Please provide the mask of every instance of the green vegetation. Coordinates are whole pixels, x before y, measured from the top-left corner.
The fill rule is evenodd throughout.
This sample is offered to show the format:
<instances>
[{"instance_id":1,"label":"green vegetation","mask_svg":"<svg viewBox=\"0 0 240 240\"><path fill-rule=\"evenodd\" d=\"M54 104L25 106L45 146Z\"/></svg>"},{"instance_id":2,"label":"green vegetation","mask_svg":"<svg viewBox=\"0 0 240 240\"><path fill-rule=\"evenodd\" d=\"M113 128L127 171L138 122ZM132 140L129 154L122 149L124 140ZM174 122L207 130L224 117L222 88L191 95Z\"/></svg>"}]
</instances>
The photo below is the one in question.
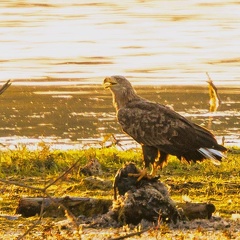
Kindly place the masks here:
<instances>
[{"instance_id":1,"label":"green vegetation","mask_svg":"<svg viewBox=\"0 0 240 240\"><path fill-rule=\"evenodd\" d=\"M13 182L15 182L38 188L43 187L54 181L56 179L75 163L77 162L74 168L47 189L48 194L55 197L64 196L93 197L113 199L113 191L111 186L103 186L98 188L90 186L85 180L85 176L80 173L80 169L92 158L97 158L101 164L103 172L100 177L109 181L113 181L116 171L128 162L135 162L141 169L142 165L142 157L140 149L131 150L123 152L113 148L94 149L82 150L69 150L65 151L57 150L51 150L48 145L41 143L36 151L31 151L25 146L20 146L15 150L4 151L0 153L0 190L1 194L0 203L0 214L14 214L20 198L26 196L43 196L43 192L24 187L18 186ZM239 213L240 205L239 195L240 193L240 149L236 148L231 148L228 153L228 158L223 160L221 166L216 166L207 161L200 163L190 165L182 163L174 157L170 157L168 165L160 172L160 180L170 186L170 191L172 199L176 201L183 201L183 196L186 196L194 202L212 202L216 207L218 213L223 217L230 218L232 214ZM22 224L27 226L32 220L20 218L14 222L9 220L1 221L2 229L14 227L15 224ZM7 183L2 181L12 181Z\"/></svg>"}]
</instances>

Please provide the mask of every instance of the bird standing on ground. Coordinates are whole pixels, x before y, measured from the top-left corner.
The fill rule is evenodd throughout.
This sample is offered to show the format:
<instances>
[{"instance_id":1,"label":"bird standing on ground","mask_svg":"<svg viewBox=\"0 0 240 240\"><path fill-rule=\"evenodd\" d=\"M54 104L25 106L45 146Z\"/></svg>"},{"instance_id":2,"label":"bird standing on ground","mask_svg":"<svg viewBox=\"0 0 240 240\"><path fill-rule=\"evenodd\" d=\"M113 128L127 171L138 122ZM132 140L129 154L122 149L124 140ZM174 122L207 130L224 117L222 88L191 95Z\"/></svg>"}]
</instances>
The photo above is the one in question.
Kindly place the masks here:
<instances>
[{"instance_id":1,"label":"bird standing on ground","mask_svg":"<svg viewBox=\"0 0 240 240\"><path fill-rule=\"evenodd\" d=\"M112 93L113 99L113 104L116 109L117 115L117 119L121 126L123 131L129 135L142 146L143 158L145 164L145 168L141 173L139 179L147 175L147 168L152 164L151 176L155 176L158 168L162 168L167 162L167 158L169 154L177 156L180 160L185 159L188 163L192 162L201 161L205 159L211 159L214 163L218 164L224 156L223 152L227 150L226 148L218 144L212 133L206 129L191 122L167 106L152 102L137 95L130 82L124 76L112 76L104 79L104 88L109 88Z\"/></svg>"}]
</instances>

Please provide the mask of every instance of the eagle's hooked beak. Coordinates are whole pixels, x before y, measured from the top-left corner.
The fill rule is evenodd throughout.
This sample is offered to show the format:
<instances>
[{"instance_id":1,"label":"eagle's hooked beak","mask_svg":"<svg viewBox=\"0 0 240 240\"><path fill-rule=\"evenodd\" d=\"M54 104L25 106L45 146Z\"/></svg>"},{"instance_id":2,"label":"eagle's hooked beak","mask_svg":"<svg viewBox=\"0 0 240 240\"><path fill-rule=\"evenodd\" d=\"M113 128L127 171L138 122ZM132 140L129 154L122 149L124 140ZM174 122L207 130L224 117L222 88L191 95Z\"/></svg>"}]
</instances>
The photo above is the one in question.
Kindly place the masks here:
<instances>
[{"instance_id":1,"label":"eagle's hooked beak","mask_svg":"<svg viewBox=\"0 0 240 240\"><path fill-rule=\"evenodd\" d=\"M117 82L114 78L110 77L106 77L104 80L103 85L105 89L109 88L113 85L117 84Z\"/></svg>"}]
</instances>

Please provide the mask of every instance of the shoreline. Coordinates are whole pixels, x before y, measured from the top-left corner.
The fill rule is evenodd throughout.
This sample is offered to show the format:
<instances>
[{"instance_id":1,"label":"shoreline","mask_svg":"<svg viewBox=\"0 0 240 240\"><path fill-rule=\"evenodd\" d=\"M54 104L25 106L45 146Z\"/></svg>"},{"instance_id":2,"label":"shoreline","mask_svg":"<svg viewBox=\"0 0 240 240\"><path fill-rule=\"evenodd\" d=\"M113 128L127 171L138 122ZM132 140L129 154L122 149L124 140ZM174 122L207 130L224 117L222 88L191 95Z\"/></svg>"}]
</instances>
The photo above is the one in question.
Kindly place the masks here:
<instances>
[{"instance_id":1,"label":"shoreline","mask_svg":"<svg viewBox=\"0 0 240 240\"><path fill-rule=\"evenodd\" d=\"M114 145L113 141L107 141L103 146L102 138L98 138L80 139L76 141L72 141L69 139L62 139L55 137L34 138L30 138L22 136L23 137L17 136L19 137L6 137L8 138L0 137L0 151L17 150L21 146L25 146L30 150L34 150L38 149L40 143L43 143L49 146L51 150L61 150L65 151L72 150L86 150L90 148L94 148L98 149L106 147L107 148L114 146L120 151L124 151L132 149L141 149L140 145L132 139L126 137L120 140L120 144ZM234 138L231 136L227 136L225 140L224 146L231 148L232 147L240 147L240 139ZM222 136L216 136L217 142L221 143Z\"/></svg>"},{"instance_id":2,"label":"shoreline","mask_svg":"<svg viewBox=\"0 0 240 240\"><path fill-rule=\"evenodd\" d=\"M26 86L53 87L70 86L68 85L74 86L78 85L82 87L95 87L99 86L102 87L102 82L105 77L81 78L62 78L52 77L54 78L46 77L41 78L35 78L25 79L27 78L10 79L12 83L12 86ZM152 80L144 81L139 81L139 78L128 78L135 87L145 87L149 88L154 87L162 87L160 86L172 88L191 87L201 87L208 88L207 80L203 80L202 82L196 81L195 85L193 81L182 81L180 85L179 82L174 82L169 80L165 80L159 77L159 81L150 81ZM233 88L240 89L240 82L237 80L229 80L221 81L213 80L217 87L224 88ZM0 79L0 85L5 83L8 79L4 79L6 80Z\"/></svg>"}]
</instances>

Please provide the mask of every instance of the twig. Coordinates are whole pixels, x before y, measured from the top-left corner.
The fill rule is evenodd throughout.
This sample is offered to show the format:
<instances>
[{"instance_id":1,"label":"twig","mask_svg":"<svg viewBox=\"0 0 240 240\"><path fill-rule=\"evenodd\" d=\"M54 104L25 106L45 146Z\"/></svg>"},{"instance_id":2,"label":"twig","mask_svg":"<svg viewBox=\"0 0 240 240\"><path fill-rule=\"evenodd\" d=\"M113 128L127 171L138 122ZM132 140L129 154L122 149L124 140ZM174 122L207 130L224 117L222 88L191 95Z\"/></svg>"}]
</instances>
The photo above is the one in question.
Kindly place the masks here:
<instances>
[{"instance_id":1,"label":"twig","mask_svg":"<svg viewBox=\"0 0 240 240\"><path fill-rule=\"evenodd\" d=\"M150 227L146 229L138 232L127 234L125 236L121 236L116 238L110 238L107 240L120 240L128 238L134 236L138 236L145 232L150 231L148 230L152 229L152 227Z\"/></svg>"},{"instance_id":2,"label":"twig","mask_svg":"<svg viewBox=\"0 0 240 240\"><path fill-rule=\"evenodd\" d=\"M41 188L30 186L29 186L25 184L14 181L11 181L5 180L1 178L0 177L0 182L2 182L10 185L14 185L25 188L31 189L37 191L43 191L43 189Z\"/></svg>"},{"instance_id":3,"label":"twig","mask_svg":"<svg viewBox=\"0 0 240 240\"><path fill-rule=\"evenodd\" d=\"M31 231L40 223L41 223L42 218L44 214L43 209L44 211L44 205L42 201L42 203L40 213L39 219L26 231L23 235L18 237L17 240L21 240L22 239Z\"/></svg>"},{"instance_id":4,"label":"twig","mask_svg":"<svg viewBox=\"0 0 240 240\"><path fill-rule=\"evenodd\" d=\"M209 74L208 73L207 71L206 74L208 78L209 81L212 82L212 79L211 79Z\"/></svg>"},{"instance_id":5,"label":"twig","mask_svg":"<svg viewBox=\"0 0 240 240\"><path fill-rule=\"evenodd\" d=\"M72 213L65 205L60 202L58 202L54 199L46 192L44 192L47 197L54 203L57 204L64 209L66 214L68 218L69 219L73 222L77 230L79 230L79 225L77 224L77 220L75 216Z\"/></svg>"},{"instance_id":6,"label":"twig","mask_svg":"<svg viewBox=\"0 0 240 240\"><path fill-rule=\"evenodd\" d=\"M25 233L21 236L17 238L17 240L21 240L22 239L30 232L41 222L41 218L39 218Z\"/></svg>"},{"instance_id":7,"label":"twig","mask_svg":"<svg viewBox=\"0 0 240 240\"><path fill-rule=\"evenodd\" d=\"M80 162L81 158L79 159L68 169L57 178L52 182L47 185L43 188L45 192L45 190L46 190L51 186L61 179L67 174Z\"/></svg>"},{"instance_id":8,"label":"twig","mask_svg":"<svg viewBox=\"0 0 240 240\"><path fill-rule=\"evenodd\" d=\"M11 80L8 80L2 87L0 90L0 96L4 91L8 90L7 89L11 84Z\"/></svg>"},{"instance_id":9,"label":"twig","mask_svg":"<svg viewBox=\"0 0 240 240\"><path fill-rule=\"evenodd\" d=\"M47 189L61 179L67 174L79 163L80 159L78 159L75 163L62 174L51 183L44 187L45 188L41 188L25 185L27 184L20 183L15 181L11 181L5 180L0 178L0 182L2 182L6 184L15 185L21 187L30 189L41 192L54 203L57 204L65 210L66 216L69 219L73 222L77 230L77 232L80 239L79 230L79 225L77 224L77 220L76 218L70 210L63 204L55 201L52 197L47 191ZM38 220L21 236L16 239L20 240L22 239L32 230L40 223L42 218L44 214L43 209L44 211L44 201L42 201L41 209L40 212L40 216Z\"/></svg>"}]
</instances>

